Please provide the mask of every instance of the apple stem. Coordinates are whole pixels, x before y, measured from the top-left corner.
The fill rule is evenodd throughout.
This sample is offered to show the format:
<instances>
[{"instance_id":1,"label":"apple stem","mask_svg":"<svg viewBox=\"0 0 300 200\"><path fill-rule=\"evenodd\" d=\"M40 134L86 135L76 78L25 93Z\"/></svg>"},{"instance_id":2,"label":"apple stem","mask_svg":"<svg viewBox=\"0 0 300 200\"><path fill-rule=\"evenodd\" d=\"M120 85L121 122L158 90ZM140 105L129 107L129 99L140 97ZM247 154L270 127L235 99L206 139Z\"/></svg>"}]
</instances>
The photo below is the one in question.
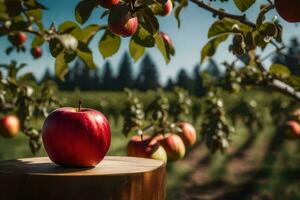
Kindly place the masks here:
<instances>
[{"instance_id":1,"label":"apple stem","mask_svg":"<svg viewBox=\"0 0 300 200\"><path fill-rule=\"evenodd\" d=\"M140 137L141 137L141 141L143 141L143 134L141 134Z\"/></svg>"},{"instance_id":2,"label":"apple stem","mask_svg":"<svg viewBox=\"0 0 300 200\"><path fill-rule=\"evenodd\" d=\"M81 110L82 104L83 102L80 98L78 108L78 112L82 111Z\"/></svg>"}]
</instances>

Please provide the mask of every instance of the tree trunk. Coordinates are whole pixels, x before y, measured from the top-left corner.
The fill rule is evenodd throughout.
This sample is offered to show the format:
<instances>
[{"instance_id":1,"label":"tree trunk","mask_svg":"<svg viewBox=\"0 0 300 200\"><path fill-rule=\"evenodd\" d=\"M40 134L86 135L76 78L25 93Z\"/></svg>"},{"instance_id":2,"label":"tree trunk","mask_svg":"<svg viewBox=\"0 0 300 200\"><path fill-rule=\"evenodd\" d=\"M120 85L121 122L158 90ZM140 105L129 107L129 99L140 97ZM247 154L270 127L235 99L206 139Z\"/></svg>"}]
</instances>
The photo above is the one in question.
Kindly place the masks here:
<instances>
[{"instance_id":1,"label":"tree trunk","mask_svg":"<svg viewBox=\"0 0 300 200\"><path fill-rule=\"evenodd\" d=\"M1 185L0 200L6 200L23 199L38 200L93 200L165 200L165 164L161 161L140 158L124 157L111 157L107 156L100 164L94 168L69 168L55 165L47 157L39 158L32 158L4 161L0 162L0 179Z\"/></svg>"}]
</instances>

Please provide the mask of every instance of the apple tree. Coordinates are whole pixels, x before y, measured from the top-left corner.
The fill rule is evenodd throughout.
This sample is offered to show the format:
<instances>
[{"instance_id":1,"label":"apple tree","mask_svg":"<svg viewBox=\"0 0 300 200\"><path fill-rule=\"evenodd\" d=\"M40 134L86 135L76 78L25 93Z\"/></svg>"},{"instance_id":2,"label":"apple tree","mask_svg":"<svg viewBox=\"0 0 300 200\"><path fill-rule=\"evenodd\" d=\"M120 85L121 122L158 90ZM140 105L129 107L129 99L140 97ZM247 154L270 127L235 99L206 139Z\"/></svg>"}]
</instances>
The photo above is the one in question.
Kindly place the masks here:
<instances>
[{"instance_id":1,"label":"apple tree","mask_svg":"<svg viewBox=\"0 0 300 200\"><path fill-rule=\"evenodd\" d=\"M276 17L269 19L265 15L275 8L282 17L290 22L300 22L300 16L298 11L300 7L299 2L278 0L266 0L257 11L256 20L252 21L247 18L247 9L260 2L253 0L237 0L231 1L223 0L206 1L202 0L117 0L85 0L79 1L75 9L75 21L66 21L60 24L53 24L49 27L44 27L42 18L45 7L37 0L0 0L0 37L10 40L11 46L2 49L9 55L13 50L21 53L26 51L24 44L27 39L27 34L35 36L31 43L32 47L30 51L34 58L39 58L42 54L40 45L47 45L55 62L55 73L57 77L63 80L65 75L68 71L68 64L77 58L82 59L91 70L96 67L93 56L99 52L92 52L89 46L91 39L99 35L98 45L100 54L105 58L110 57L117 53L123 40L128 38L130 40L128 49L133 60L137 61L143 56L147 48L158 48L167 64L175 53L175 47L171 39L166 32L162 32L157 16L166 16L174 13L179 29L182 22L180 17L185 7L194 4L201 9L211 13L215 18L211 26L207 31L208 41L202 48L199 59L202 64L207 58L214 56L220 44L231 39L228 52L236 56L236 60L230 63L225 61L226 73L224 80L219 83L208 86L210 91L207 96L206 117L207 121L203 122L203 132L207 145L213 150L224 149L229 145L228 136L232 132L226 120L226 113L224 109L224 104L219 91L224 90L231 92L237 92L253 86L268 88L294 98L296 101L300 100L300 94L297 90L300 84L299 78L290 73L287 67L277 64L266 67L264 62L272 54L261 57L259 52L263 51L268 46L272 46L275 52L280 52L284 47L282 40L283 29ZM133 113L127 111L126 126L124 130L126 134L135 129L145 131L152 128L161 128L165 130L176 128L167 120L170 112L168 100L162 95L158 95L153 104L153 120L154 126L142 128L143 113L134 113L141 109L138 100L132 97L128 105L132 104L135 109ZM51 95L43 95L30 100L28 88L15 81L15 89L23 95L17 100L10 100L15 109L23 111L38 103L36 109L40 108L39 103L43 104L45 108L50 104L55 102ZM94 9L100 9L104 12L100 17L106 20L107 24L86 24L86 23ZM221 2L225 4L233 4L240 10L240 14L233 14L214 6L215 1ZM179 105L172 114L184 113L184 109ZM23 122L29 115L29 111L19 115ZM29 79L28 76L16 76L15 80ZM3 84L3 91L10 90L8 84ZM24 133L27 129L23 128ZM175 122L179 120L174 118Z\"/></svg>"}]
</instances>

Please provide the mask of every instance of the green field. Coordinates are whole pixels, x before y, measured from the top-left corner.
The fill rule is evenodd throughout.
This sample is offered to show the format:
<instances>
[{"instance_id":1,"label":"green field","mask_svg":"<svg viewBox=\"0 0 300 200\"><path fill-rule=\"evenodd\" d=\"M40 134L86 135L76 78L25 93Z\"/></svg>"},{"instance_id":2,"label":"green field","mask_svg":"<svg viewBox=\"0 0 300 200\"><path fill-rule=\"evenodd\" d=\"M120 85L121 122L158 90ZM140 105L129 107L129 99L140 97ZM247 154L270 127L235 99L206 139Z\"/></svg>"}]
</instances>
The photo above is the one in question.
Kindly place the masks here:
<instances>
[{"instance_id":1,"label":"green field","mask_svg":"<svg viewBox=\"0 0 300 200\"><path fill-rule=\"evenodd\" d=\"M248 197L257 197L257 199L300 199L300 184L298 180L300 173L300 150L298 141L286 141L282 144L275 141L277 130L273 123L270 111L265 111L260 117L264 125L262 130L259 132L248 130L242 123L238 123L235 127L236 131L231 137L232 141L232 145L227 154L215 153L217 154L209 154L205 146L201 140L201 133L199 133L199 140L197 145L188 154L185 159L168 165L167 191L168 199L190 199L191 195L203 195L200 199L253 199ZM105 102L122 106L121 102L125 99L125 95L118 93L95 93L89 92L81 93L77 91L76 93L61 92L58 94L62 99L63 106L76 106L78 99L83 99L85 107L97 108L101 108L101 102ZM0 160L11 159L32 156L29 149L27 138L21 134L13 139L6 139L0 138ZM110 116L110 122L112 130L112 143L109 151L109 155L125 155L127 140L121 133L122 127L122 123L121 118L113 119ZM257 93L244 95L244 98L248 96L254 96L259 105L266 106L270 100L262 91ZM149 97L154 93L147 94L138 94L144 101L150 101ZM232 106L238 97L227 99L228 106ZM42 120L38 120L33 123L38 127L42 127ZM43 148L36 156L45 156L46 154ZM199 130L200 124L198 119L195 127ZM283 145L276 151L276 145Z\"/></svg>"}]
</instances>

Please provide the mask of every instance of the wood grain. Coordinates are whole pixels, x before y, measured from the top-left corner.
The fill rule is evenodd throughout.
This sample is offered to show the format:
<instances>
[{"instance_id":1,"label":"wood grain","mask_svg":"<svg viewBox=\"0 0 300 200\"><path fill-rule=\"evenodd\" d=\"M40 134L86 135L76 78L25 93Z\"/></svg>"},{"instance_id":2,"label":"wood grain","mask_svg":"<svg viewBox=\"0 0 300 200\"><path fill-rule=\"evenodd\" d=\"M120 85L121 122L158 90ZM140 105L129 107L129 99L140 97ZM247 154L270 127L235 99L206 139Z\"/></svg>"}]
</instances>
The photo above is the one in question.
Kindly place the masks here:
<instances>
[{"instance_id":1,"label":"wood grain","mask_svg":"<svg viewBox=\"0 0 300 200\"><path fill-rule=\"evenodd\" d=\"M100 164L93 168L69 168L56 165L51 162L47 157L35 158L29 158L4 161L0 162L0 178L1 186L0 199L7 200L21 199L44 200L53 199L57 200L61 199L66 200L87 200L91 199L104 200L161 200L165 199L165 164L161 161L140 158L126 157L113 157L107 156Z\"/></svg>"}]
</instances>

